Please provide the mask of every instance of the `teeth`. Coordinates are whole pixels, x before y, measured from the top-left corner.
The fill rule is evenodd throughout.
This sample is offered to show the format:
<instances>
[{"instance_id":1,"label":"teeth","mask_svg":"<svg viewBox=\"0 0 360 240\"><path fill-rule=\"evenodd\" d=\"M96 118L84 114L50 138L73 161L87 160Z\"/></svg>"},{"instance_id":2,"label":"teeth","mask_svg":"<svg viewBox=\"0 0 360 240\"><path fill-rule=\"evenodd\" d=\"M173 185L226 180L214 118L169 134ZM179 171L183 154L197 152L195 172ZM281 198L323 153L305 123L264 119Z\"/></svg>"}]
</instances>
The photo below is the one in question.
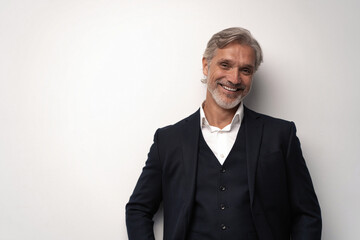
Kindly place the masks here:
<instances>
[{"instance_id":1,"label":"teeth","mask_svg":"<svg viewBox=\"0 0 360 240\"><path fill-rule=\"evenodd\" d=\"M234 92L238 90L235 88L236 89L225 86L223 86L223 88L229 91L233 91Z\"/></svg>"}]
</instances>

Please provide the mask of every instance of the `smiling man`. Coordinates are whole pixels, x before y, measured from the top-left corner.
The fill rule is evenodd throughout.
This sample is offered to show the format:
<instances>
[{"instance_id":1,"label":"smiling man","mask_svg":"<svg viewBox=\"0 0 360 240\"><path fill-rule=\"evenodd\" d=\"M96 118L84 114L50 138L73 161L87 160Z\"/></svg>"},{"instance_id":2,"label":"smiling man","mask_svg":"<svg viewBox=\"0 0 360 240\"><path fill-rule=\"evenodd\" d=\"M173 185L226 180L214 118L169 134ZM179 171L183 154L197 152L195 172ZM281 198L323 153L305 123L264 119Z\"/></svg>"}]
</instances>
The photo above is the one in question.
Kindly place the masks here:
<instances>
[{"instance_id":1,"label":"smiling man","mask_svg":"<svg viewBox=\"0 0 360 240\"><path fill-rule=\"evenodd\" d=\"M215 34L209 41L202 60L204 77L203 82L207 84L206 98L199 110L178 123L157 130L145 166L126 208L126 218L129 240L147 240L154 239L153 228L153 217L162 201L164 209L164 240L237 240L248 239L271 240L317 240L321 238L321 218L320 209L310 176L302 154L294 123L274 118L254 112L244 106L243 100L250 92L253 76L262 61L262 51L259 44L245 28L229 28Z\"/></svg>"}]
</instances>

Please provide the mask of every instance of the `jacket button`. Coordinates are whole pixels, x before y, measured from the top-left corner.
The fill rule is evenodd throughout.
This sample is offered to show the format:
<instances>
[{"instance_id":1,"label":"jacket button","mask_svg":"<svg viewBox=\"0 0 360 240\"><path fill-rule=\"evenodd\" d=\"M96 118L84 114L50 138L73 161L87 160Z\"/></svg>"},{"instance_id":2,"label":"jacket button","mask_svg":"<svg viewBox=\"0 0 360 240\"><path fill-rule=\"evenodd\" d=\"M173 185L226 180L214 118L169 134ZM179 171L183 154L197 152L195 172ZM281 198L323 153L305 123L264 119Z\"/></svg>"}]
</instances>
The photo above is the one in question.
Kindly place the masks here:
<instances>
[{"instance_id":1,"label":"jacket button","mask_svg":"<svg viewBox=\"0 0 360 240\"><path fill-rule=\"evenodd\" d=\"M225 210L226 206L225 208L225 204L220 204L220 208L221 210Z\"/></svg>"},{"instance_id":2,"label":"jacket button","mask_svg":"<svg viewBox=\"0 0 360 240\"><path fill-rule=\"evenodd\" d=\"M220 186L220 190L223 191L227 190L226 189L226 187L224 186Z\"/></svg>"},{"instance_id":3,"label":"jacket button","mask_svg":"<svg viewBox=\"0 0 360 240\"><path fill-rule=\"evenodd\" d=\"M228 228L223 224L221 224L221 228L222 230L226 230Z\"/></svg>"},{"instance_id":4,"label":"jacket button","mask_svg":"<svg viewBox=\"0 0 360 240\"><path fill-rule=\"evenodd\" d=\"M226 171L225 168L221 168L220 172L223 173L227 172Z\"/></svg>"}]
</instances>

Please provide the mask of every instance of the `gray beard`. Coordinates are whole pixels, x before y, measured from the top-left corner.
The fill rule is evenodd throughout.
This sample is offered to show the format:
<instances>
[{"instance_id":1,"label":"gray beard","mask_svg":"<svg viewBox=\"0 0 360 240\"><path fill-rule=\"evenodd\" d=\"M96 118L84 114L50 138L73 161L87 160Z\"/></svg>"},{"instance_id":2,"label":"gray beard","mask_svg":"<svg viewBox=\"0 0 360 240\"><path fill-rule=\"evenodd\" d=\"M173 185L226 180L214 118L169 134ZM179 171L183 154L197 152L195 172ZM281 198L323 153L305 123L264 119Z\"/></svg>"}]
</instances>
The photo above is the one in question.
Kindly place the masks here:
<instances>
[{"instance_id":1,"label":"gray beard","mask_svg":"<svg viewBox=\"0 0 360 240\"><path fill-rule=\"evenodd\" d=\"M240 95L239 97L230 102L224 102L221 98L221 97L216 89L212 91L209 88L210 93L212 94L213 98L217 104L221 107L225 109L232 109L236 107L244 98L244 97Z\"/></svg>"}]
</instances>

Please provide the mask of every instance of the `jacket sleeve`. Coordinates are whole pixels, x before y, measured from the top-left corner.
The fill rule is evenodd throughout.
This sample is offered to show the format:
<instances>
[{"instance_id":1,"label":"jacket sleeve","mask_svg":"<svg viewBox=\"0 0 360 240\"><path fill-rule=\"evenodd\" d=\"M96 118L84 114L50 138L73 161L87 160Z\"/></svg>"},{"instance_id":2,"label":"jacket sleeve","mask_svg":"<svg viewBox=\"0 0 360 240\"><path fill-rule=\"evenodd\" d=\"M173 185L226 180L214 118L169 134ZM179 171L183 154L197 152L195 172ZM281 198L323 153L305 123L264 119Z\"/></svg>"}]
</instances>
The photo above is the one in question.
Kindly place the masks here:
<instances>
[{"instance_id":1,"label":"jacket sleeve","mask_svg":"<svg viewBox=\"0 0 360 240\"><path fill-rule=\"evenodd\" d=\"M162 175L158 149L158 130L155 134L153 143L148 154L148 158L129 201L126 206L126 222L129 240L154 240L153 225L153 217L159 207L160 203L162 200Z\"/></svg>"},{"instance_id":2,"label":"jacket sleeve","mask_svg":"<svg viewBox=\"0 0 360 240\"><path fill-rule=\"evenodd\" d=\"M289 184L289 191L291 206L291 217L292 221L291 226L291 240L321 240L321 234L322 224L320 208L313 186L308 169L307 168L302 154L299 140L296 135L296 128L294 123L292 123L290 132L287 152L286 157L288 182Z\"/></svg>"}]
</instances>

